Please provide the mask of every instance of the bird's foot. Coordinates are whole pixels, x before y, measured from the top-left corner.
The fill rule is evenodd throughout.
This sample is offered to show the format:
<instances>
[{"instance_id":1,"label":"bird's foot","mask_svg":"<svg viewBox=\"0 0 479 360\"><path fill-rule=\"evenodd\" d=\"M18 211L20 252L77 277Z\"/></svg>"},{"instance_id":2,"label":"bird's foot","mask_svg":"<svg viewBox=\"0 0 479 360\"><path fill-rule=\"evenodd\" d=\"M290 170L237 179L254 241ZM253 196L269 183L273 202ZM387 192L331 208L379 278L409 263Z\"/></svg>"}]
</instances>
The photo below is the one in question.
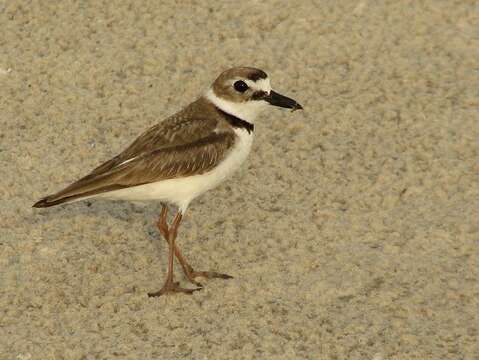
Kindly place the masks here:
<instances>
[{"instance_id":1,"label":"bird's foot","mask_svg":"<svg viewBox=\"0 0 479 360\"><path fill-rule=\"evenodd\" d=\"M220 273L211 271L195 271L191 268L186 271L185 274L189 281L197 286L201 287L203 286L200 282L196 281L197 276L198 277L202 277L208 279L216 278L223 279L231 279L234 277L227 274Z\"/></svg>"},{"instance_id":2,"label":"bird's foot","mask_svg":"<svg viewBox=\"0 0 479 360\"><path fill-rule=\"evenodd\" d=\"M184 288L180 287L179 282L167 281L164 285L159 291L155 292L148 293L149 298L150 297L156 297L168 294L177 293L179 293L192 294L193 292L201 290L201 287L196 288L192 289L188 288Z\"/></svg>"}]
</instances>

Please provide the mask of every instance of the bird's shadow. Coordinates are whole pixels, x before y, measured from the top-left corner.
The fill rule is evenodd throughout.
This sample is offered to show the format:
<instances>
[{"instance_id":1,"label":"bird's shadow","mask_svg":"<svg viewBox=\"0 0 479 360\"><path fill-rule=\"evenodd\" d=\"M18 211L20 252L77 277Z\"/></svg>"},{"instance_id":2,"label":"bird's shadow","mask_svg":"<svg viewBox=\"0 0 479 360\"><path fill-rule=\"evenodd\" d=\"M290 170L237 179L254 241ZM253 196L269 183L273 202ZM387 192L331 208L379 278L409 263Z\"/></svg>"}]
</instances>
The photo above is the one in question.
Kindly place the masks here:
<instances>
[{"instance_id":1,"label":"bird's shadow","mask_svg":"<svg viewBox=\"0 0 479 360\"><path fill-rule=\"evenodd\" d=\"M162 251L164 248L164 241L159 241L161 237L156 226L156 222L159 217L162 204L155 202L138 203L123 201L115 201L99 199L91 200L86 200L68 204L61 205L49 208L35 209L33 213L24 214L24 222L40 224L53 223L64 221L67 222L75 222L75 219L89 217L99 217L108 221L108 217L114 219L115 223L123 223L123 227L127 228L133 223L137 223L145 224L145 219L151 219L145 227L144 236L150 239L157 250Z\"/></svg>"},{"instance_id":2,"label":"bird's shadow","mask_svg":"<svg viewBox=\"0 0 479 360\"><path fill-rule=\"evenodd\" d=\"M48 208L34 209L35 216L39 222L46 221L51 219L60 217L64 219L72 219L82 215L95 215L106 214L111 217L126 222L131 222L132 214L137 216L142 215L154 218L160 215L161 204L153 202L149 203L141 204L130 202L96 199L91 201L89 200L81 201L69 204L64 204ZM31 214L26 216L31 222Z\"/></svg>"}]
</instances>

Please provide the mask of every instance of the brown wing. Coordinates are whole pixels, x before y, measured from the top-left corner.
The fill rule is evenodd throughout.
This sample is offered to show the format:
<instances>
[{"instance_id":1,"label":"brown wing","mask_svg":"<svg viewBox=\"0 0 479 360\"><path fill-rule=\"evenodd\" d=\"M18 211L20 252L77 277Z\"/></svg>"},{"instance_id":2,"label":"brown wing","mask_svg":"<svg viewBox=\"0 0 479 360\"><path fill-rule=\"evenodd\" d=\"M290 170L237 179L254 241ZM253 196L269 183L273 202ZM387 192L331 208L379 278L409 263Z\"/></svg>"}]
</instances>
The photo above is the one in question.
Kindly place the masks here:
<instances>
[{"instance_id":1,"label":"brown wing","mask_svg":"<svg viewBox=\"0 0 479 360\"><path fill-rule=\"evenodd\" d=\"M48 207L80 198L95 195L101 193L144 184L174 178L202 174L211 170L223 160L235 142L235 134L225 132L220 134L213 133L206 137L191 143L163 148L144 154L104 172L96 174L90 174L57 193L49 196L36 203L33 207Z\"/></svg>"},{"instance_id":2,"label":"brown wing","mask_svg":"<svg viewBox=\"0 0 479 360\"><path fill-rule=\"evenodd\" d=\"M214 168L225 156L234 143L234 134L230 132L215 132L217 125L217 119L208 111L208 107L200 100L193 103L180 112L149 129L120 154L96 168L89 174L57 193L46 197L35 203L33 207L47 207L76 199L114 190L178 177L182 177L205 173Z\"/></svg>"},{"instance_id":3,"label":"brown wing","mask_svg":"<svg viewBox=\"0 0 479 360\"><path fill-rule=\"evenodd\" d=\"M94 169L89 175L90 176L101 174L128 160L163 148L187 144L203 138L207 136L217 128L217 120L211 111L208 103L205 103L203 99L199 99L188 106L179 112L147 130L140 136L127 148L123 152Z\"/></svg>"}]
</instances>

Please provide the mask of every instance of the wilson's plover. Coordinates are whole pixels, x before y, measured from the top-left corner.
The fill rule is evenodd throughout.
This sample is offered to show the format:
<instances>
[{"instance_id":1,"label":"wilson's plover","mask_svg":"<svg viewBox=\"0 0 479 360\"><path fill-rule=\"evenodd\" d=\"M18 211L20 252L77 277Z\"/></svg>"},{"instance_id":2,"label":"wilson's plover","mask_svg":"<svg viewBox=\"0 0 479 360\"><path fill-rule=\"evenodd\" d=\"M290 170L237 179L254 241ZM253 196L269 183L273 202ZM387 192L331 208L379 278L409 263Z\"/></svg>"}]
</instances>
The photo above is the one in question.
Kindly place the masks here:
<instances>
[{"instance_id":1,"label":"wilson's plover","mask_svg":"<svg viewBox=\"0 0 479 360\"><path fill-rule=\"evenodd\" d=\"M42 199L32 206L40 208L92 198L105 198L137 201L156 200L163 204L159 220L157 224L159 231L169 244L169 256L167 277L163 287L157 292L149 293L149 297L174 292L192 293L203 285L196 281L197 277L230 279L229 275L206 271L195 271L182 255L175 242L179 225L190 203L193 199L216 186L236 170L247 157L252 145L254 130L254 122L259 113L270 105L297 110L303 108L296 101L272 91L267 73L259 69L247 67L236 67L223 72L214 82L203 96L177 113L149 129L134 141L131 145L118 155L96 168L90 173L59 192ZM193 289L180 287L173 277L173 268L174 256L177 258L188 280L198 287ZM168 208L166 204L175 205L178 210L170 225L166 224Z\"/></svg>"}]
</instances>

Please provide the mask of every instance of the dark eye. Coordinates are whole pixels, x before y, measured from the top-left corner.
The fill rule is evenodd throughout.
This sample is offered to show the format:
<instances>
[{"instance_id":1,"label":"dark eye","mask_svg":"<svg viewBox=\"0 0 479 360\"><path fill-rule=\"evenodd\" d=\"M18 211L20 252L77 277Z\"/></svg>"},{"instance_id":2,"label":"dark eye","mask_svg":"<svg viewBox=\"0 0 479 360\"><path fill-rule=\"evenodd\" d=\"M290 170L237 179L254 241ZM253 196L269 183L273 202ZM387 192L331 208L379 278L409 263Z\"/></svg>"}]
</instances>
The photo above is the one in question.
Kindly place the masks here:
<instances>
[{"instance_id":1,"label":"dark eye","mask_svg":"<svg viewBox=\"0 0 479 360\"><path fill-rule=\"evenodd\" d=\"M235 90L242 93L246 91L248 88L248 86L244 81L240 80L238 81L236 81L233 86L234 86Z\"/></svg>"}]
</instances>

